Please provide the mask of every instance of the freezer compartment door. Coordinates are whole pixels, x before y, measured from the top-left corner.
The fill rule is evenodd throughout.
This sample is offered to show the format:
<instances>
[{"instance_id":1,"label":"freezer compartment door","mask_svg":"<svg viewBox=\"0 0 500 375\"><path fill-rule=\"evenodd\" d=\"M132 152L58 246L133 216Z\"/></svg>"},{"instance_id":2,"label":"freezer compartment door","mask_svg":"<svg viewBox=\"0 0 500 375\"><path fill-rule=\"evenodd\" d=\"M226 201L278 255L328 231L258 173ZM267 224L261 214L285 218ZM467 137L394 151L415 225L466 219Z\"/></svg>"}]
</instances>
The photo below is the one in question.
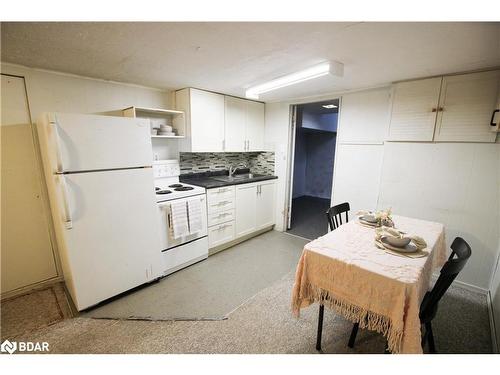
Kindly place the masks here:
<instances>
[{"instance_id":1,"label":"freezer compartment door","mask_svg":"<svg viewBox=\"0 0 500 375\"><path fill-rule=\"evenodd\" d=\"M48 163L51 173L57 173L102 170L147 166L152 165L152 151L149 122L143 119L91 115L53 113L45 113L38 119L37 126L44 163Z\"/></svg>"},{"instance_id":2,"label":"freezer compartment door","mask_svg":"<svg viewBox=\"0 0 500 375\"><path fill-rule=\"evenodd\" d=\"M79 311L99 302L154 279L162 275L162 262L157 207L155 200L152 168L139 168L139 169L107 171L54 176L58 190L59 211L54 215L59 235L59 243L64 273L71 294Z\"/></svg>"}]
</instances>

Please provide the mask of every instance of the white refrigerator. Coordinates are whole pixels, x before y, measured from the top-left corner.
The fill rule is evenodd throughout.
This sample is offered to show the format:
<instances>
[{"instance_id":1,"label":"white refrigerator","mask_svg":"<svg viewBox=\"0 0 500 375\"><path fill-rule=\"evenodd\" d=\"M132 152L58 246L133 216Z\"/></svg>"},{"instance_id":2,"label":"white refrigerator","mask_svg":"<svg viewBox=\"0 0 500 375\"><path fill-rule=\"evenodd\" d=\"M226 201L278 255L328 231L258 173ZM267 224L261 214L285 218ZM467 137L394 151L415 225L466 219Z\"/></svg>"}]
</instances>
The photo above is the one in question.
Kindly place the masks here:
<instances>
[{"instance_id":1,"label":"white refrigerator","mask_svg":"<svg viewBox=\"0 0 500 375\"><path fill-rule=\"evenodd\" d=\"M60 259L67 287L78 310L83 310L116 295L162 276L160 236L152 167L152 153L149 123L141 119L91 115L52 113L44 113L37 123L37 129Z\"/></svg>"}]
</instances>

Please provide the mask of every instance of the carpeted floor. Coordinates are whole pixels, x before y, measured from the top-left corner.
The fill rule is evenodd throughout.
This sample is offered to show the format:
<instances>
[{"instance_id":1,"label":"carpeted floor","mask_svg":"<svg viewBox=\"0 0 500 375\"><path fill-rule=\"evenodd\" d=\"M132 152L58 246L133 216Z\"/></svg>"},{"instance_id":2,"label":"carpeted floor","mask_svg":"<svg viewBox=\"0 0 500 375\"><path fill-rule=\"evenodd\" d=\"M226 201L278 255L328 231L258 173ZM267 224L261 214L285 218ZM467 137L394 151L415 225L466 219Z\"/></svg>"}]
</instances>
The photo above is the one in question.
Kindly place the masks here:
<instances>
[{"instance_id":1,"label":"carpeted floor","mask_svg":"<svg viewBox=\"0 0 500 375\"><path fill-rule=\"evenodd\" d=\"M83 313L81 317L108 318L135 318L157 320L222 320L229 313L260 291L273 284L291 270L295 268L306 240L274 231L270 231L212 256L205 260L164 278L158 282L142 288Z\"/></svg>"},{"instance_id":2,"label":"carpeted floor","mask_svg":"<svg viewBox=\"0 0 500 375\"><path fill-rule=\"evenodd\" d=\"M290 309L290 300L294 274L293 266L286 275L252 297L228 315L228 319L216 321L148 321L78 318L64 320L32 331L19 334L14 337L17 341L48 341L51 353L316 353L315 347L318 307L314 305L303 310L299 319L292 317ZM454 287L452 287L441 301L438 314L433 324L438 353L492 353L488 314L485 296ZM352 326L350 322L330 311L325 311L323 342L323 353L384 353L385 339L375 332L360 330L355 348L351 349L346 346ZM264 264L272 254L274 246L264 246L270 254L261 253L261 260ZM301 245L297 243L296 252L300 253ZM240 275L233 274L235 283ZM269 242L255 242L260 246ZM247 251L256 250L252 245ZM278 232L278 236L289 236ZM184 271L179 271L179 279Z\"/></svg>"},{"instance_id":3,"label":"carpeted floor","mask_svg":"<svg viewBox=\"0 0 500 375\"><path fill-rule=\"evenodd\" d=\"M227 320L217 321L193 321L157 322L122 320L107 320L83 318L70 319L17 338L17 340L48 341L52 353L316 353L315 341L318 307L314 305L304 310L298 320L290 314L290 293L293 282L293 271L272 286L262 291L230 314ZM437 349L441 353L488 353L492 351L486 300L483 296L452 287L442 302L434 326ZM348 348L346 344L352 327L351 323L329 311L325 311L323 342L323 353L383 353L385 342L382 336L374 332L360 330L354 349Z\"/></svg>"},{"instance_id":4,"label":"carpeted floor","mask_svg":"<svg viewBox=\"0 0 500 375\"><path fill-rule=\"evenodd\" d=\"M286 232L308 239L315 239L327 233L328 231L328 226L326 216L326 212L330 205L330 200L315 197L305 196L292 199L292 213L291 228Z\"/></svg>"},{"instance_id":5,"label":"carpeted floor","mask_svg":"<svg viewBox=\"0 0 500 375\"><path fill-rule=\"evenodd\" d=\"M1 301L1 314L0 335L1 341L15 337L25 333L29 333L37 329L54 324L64 319L72 317L72 313L62 284L56 284L49 287L36 290L18 297Z\"/></svg>"}]
</instances>

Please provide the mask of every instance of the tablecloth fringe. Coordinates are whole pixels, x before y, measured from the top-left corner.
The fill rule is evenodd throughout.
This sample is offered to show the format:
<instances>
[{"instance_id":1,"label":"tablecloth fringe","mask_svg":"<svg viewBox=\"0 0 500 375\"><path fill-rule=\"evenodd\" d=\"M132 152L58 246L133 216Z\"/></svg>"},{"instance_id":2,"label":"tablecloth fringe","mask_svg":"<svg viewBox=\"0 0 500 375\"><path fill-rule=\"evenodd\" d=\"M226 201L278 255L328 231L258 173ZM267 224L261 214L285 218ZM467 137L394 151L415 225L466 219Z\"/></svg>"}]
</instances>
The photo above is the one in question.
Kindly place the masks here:
<instances>
[{"instance_id":1,"label":"tablecloth fringe","mask_svg":"<svg viewBox=\"0 0 500 375\"><path fill-rule=\"evenodd\" d=\"M327 291L320 288L309 285L306 290L301 290L301 300L309 300L310 303L317 302L324 305L340 314L354 323L359 323L359 327L375 331L387 337L389 350L393 353L400 353L403 335L403 331L395 328L391 323L390 318L367 310L336 297Z\"/></svg>"}]
</instances>

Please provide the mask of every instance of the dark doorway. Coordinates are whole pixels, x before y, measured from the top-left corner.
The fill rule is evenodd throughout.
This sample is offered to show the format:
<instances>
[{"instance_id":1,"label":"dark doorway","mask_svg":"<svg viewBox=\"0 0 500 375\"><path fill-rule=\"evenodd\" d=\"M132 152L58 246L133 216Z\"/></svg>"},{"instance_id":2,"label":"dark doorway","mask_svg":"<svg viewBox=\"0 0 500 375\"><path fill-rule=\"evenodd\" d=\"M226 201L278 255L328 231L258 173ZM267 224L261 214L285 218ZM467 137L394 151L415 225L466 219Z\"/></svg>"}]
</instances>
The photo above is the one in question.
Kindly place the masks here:
<instances>
[{"instance_id":1,"label":"dark doorway","mask_svg":"<svg viewBox=\"0 0 500 375\"><path fill-rule=\"evenodd\" d=\"M296 106L296 116L293 176L291 191L291 218L289 222L288 232L309 239L314 239L327 233L327 224L325 212L329 208L331 200L336 139L338 119L339 99L322 102L305 104Z\"/></svg>"}]
</instances>

